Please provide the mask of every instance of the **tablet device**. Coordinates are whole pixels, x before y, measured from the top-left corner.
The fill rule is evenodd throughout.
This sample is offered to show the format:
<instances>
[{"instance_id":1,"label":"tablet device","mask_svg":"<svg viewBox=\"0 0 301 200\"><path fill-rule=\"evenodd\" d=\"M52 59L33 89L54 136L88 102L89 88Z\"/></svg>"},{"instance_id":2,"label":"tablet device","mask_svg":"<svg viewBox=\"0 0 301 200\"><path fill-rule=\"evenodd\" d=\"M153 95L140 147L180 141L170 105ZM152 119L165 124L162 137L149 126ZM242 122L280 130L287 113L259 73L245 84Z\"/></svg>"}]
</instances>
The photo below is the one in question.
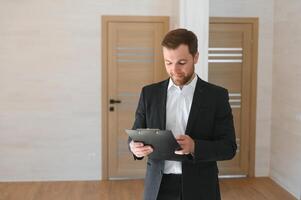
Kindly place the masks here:
<instances>
[{"instance_id":1,"label":"tablet device","mask_svg":"<svg viewBox=\"0 0 301 200\"><path fill-rule=\"evenodd\" d=\"M186 155L178 155L174 153L175 151L180 149L181 148L177 141L176 140L173 134L170 130L148 129L139 129L135 130L125 130L126 132L133 141L137 142L141 142L145 145L150 145L153 149L154 150L150 155L149 153L149 158L153 159L162 160L168 160L181 161L188 160L190 156Z\"/></svg>"}]
</instances>

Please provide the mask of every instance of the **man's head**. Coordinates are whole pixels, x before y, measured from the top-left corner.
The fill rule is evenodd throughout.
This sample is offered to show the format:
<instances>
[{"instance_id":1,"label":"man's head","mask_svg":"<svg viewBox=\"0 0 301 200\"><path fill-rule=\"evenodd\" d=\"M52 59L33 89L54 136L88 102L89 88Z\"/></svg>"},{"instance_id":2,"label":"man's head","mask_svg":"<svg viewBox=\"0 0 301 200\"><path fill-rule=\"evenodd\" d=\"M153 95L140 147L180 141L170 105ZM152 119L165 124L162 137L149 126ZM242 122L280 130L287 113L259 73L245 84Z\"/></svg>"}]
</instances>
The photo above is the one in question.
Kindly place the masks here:
<instances>
[{"instance_id":1,"label":"man's head","mask_svg":"<svg viewBox=\"0 0 301 200\"><path fill-rule=\"evenodd\" d=\"M163 53L165 64L166 70L169 75L175 84L180 86L184 85L189 82L194 74L194 64L196 64L198 60L198 48L197 43L198 43L196 35L192 32L185 29L176 29L167 33L163 40L161 44L163 47Z\"/></svg>"}]
</instances>

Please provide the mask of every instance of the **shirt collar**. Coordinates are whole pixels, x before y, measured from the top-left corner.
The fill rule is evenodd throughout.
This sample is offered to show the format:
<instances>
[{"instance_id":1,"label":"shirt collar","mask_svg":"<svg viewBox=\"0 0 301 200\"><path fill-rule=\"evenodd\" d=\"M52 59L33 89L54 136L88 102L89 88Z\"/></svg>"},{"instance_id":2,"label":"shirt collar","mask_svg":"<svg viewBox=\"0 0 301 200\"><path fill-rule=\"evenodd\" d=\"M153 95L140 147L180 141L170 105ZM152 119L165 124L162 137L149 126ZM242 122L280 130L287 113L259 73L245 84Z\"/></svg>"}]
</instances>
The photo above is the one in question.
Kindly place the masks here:
<instances>
[{"instance_id":1,"label":"shirt collar","mask_svg":"<svg viewBox=\"0 0 301 200\"><path fill-rule=\"evenodd\" d=\"M187 84L186 84L181 88L183 89L188 87L189 88L194 89L196 85L197 81L197 76L198 75L194 74L194 78ZM174 87L180 89L180 87L174 84L174 83L170 77L169 79L168 90L170 90L170 88Z\"/></svg>"}]
</instances>

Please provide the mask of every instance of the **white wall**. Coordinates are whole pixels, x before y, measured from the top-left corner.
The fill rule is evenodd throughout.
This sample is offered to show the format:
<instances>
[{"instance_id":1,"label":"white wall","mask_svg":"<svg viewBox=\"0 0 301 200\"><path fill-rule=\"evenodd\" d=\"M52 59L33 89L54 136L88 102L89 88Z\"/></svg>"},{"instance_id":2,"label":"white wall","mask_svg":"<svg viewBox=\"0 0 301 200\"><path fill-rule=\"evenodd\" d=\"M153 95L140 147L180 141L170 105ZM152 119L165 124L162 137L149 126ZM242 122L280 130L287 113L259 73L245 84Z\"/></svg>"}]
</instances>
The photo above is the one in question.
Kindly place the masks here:
<instances>
[{"instance_id":1,"label":"white wall","mask_svg":"<svg viewBox=\"0 0 301 200\"><path fill-rule=\"evenodd\" d=\"M271 107L272 85L273 37L273 0L265 0L267 1L257 0L248 1L246 0L210 0L210 9L209 16L230 17L259 17L259 38L258 61L258 70L257 95L256 140L256 145L255 176L269 176L270 160L270 152L271 120Z\"/></svg>"},{"instance_id":2,"label":"white wall","mask_svg":"<svg viewBox=\"0 0 301 200\"><path fill-rule=\"evenodd\" d=\"M171 27L177 26L178 17L176 12L177 8L172 4L173 0L162 1L158 0L65 0L57 1L47 0L43 1L35 0L20 1L14 0L0 1L0 134L0 181L45 180L86 180L100 179L101 175L101 118L101 65L101 40L101 23L100 19L101 15L158 15L171 16Z\"/></svg>"},{"instance_id":3,"label":"white wall","mask_svg":"<svg viewBox=\"0 0 301 200\"><path fill-rule=\"evenodd\" d=\"M288 2L279 0L275 0L274 51L273 84L272 119L271 162L271 177L300 199L301 193L301 70L300 63L301 41L301 29L300 22L301 16L300 12L301 8L301 2L298 0L292 0Z\"/></svg>"},{"instance_id":4,"label":"white wall","mask_svg":"<svg viewBox=\"0 0 301 200\"><path fill-rule=\"evenodd\" d=\"M209 0L180 0L179 3L179 16L180 14L179 21L180 27L186 28L192 31L197 35L198 39L198 44L199 58L198 62L195 66L195 72L204 80L208 81L208 52L209 18Z\"/></svg>"}]
</instances>

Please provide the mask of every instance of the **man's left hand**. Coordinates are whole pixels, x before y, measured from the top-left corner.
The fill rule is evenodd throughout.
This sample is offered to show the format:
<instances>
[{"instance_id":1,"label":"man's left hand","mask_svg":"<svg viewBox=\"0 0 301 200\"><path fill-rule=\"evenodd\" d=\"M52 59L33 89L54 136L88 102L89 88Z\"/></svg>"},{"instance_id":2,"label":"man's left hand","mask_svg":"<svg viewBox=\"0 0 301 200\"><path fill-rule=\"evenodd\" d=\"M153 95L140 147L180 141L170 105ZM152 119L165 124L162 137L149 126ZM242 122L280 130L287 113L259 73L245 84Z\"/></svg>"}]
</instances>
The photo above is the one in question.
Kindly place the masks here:
<instances>
[{"instance_id":1,"label":"man's left hand","mask_svg":"<svg viewBox=\"0 0 301 200\"><path fill-rule=\"evenodd\" d=\"M176 151L175 150L175 154L181 155L194 154L195 144L194 140L188 135L180 135L176 136L176 139L179 144L181 147L181 149Z\"/></svg>"}]
</instances>

